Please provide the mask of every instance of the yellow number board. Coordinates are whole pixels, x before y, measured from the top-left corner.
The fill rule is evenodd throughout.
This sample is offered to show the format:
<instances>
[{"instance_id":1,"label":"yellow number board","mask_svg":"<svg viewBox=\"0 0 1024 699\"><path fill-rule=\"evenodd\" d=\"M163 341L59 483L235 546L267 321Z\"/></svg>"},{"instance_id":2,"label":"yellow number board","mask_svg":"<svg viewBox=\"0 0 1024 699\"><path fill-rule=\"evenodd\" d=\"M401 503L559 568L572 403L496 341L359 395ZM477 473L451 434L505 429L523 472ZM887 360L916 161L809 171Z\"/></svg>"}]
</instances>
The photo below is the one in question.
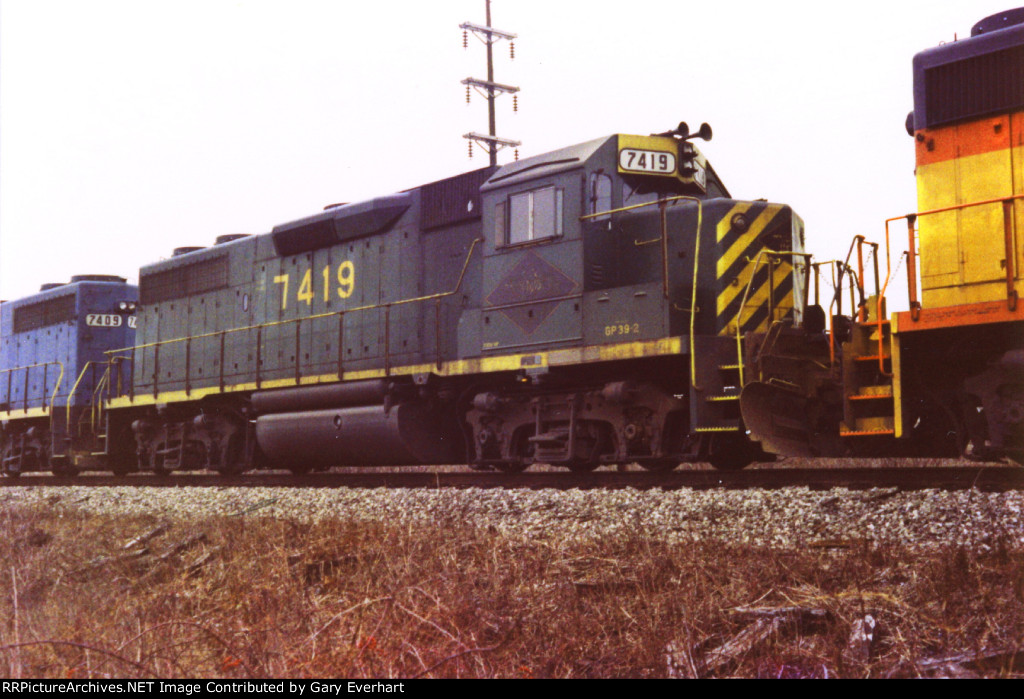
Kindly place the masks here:
<instances>
[{"instance_id":1,"label":"yellow number board","mask_svg":"<svg viewBox=\"0 0 1024 699\"><path fill-rule=\"evenodd\" d=\"M618 158L617 167L620 174L642 175L674 178L685 184L694 186L701 192L706 192L707 185L706 158L689 142L682 145L674 138L662 136L643 136L620 134L618 138Z\"/></svg>"},{"instance_id":2,"label":"yellow number board","mask_svg":"<svg viewBox=\"0 0 1024 699\"><path fill-rule=\"evenodd\" d=\"M675 139L663 137L618 135L618 171L625 174L630 173L676 177L678 172L678 145Z\"/></svg>"}]
</instances>

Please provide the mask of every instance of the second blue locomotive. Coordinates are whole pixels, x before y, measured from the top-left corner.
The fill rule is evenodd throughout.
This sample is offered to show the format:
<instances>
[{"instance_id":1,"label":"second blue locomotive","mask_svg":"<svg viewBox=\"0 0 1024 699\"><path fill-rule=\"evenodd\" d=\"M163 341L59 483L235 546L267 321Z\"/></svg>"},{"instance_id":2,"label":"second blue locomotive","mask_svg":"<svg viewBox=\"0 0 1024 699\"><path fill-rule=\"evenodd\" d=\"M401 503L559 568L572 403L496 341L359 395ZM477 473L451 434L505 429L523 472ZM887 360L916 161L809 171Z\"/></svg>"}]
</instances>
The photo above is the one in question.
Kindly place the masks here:
<instances>
[{"instance_id":1,"label":"second blue locomotive","mask_svg":"<svg viewBox=\"0 0 1024 699\"><path fill-rule=\"evenodd\" d=\"M25 471L51 470L60 474L86 467L128 469L132 464L109 462L104 411L105 400L126 390L126 377L117 375L119 367L111 362L107 350L134 342L137 288L121 277L105 275L82 275L73 277L68 284L45 284L38 294L16 301L0 303L0 467L5 475L16 476Z\"/></svg>"}]
</instances>

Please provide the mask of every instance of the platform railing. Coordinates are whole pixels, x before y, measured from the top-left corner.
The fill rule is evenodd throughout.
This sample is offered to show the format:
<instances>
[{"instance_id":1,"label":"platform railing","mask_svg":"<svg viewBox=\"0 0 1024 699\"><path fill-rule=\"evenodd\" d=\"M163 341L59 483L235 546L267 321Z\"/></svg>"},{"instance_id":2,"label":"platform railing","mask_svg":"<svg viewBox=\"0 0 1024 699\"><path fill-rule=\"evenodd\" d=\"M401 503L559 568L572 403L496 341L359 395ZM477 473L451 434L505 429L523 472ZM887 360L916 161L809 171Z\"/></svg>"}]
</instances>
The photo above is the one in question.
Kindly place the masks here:
<instances>
[{"instance_id":1,"label":"platform railing","mask_svg":"<svg viewBox=\"0 0 1024 699\"><path fill-rule=\"evenodd\" d=\"M875 268L876 288L876 321L878 328L879 360L880 370L884 376L892 376L884 368L884 305L885 295L892 277L892 249L890 224L902 220L907 220L907 231L908 249L900 254L907 257L908 306L911 318L914 322L918 321L923 307L918 295L918 273L917 232L916 223L923 217L988 205L1000 204L1003 211L1003 236L1005 259L1006 302L1008 311L1015 311L1019 300L1016 285L1017 270L1013 231L1013 215L1016 202L1024 198L1024 193L1003 197L999 197L932 209L890 218L885 220L885 241L886 275L880 287L878 283L877 244L872 243L875 249L876 264ZM866 321L866 314L861 316L861 322Z\"/></svg>"},{"instance_id":2,"label":"platform railing","mask_svg":"<svg viewBox=\"0 0 1024 699\"><path fill-rule=\"evenodd\" d=\"M858 262L856 284L859 294L860 302L857 308L856 321L861 324L866 324L869 318L868 305L865 287L864 255L863 250L865 245L870 246L873 265L875 295L875 320L878 349L877 354L880 375L890 378L893 374L885 369L885 356L884 346L886 334L883 329L886 319L884 300L884 295L891 277L891 263L889 256L888 247L886 252L887 260L887 272L884 284L881 283L878 259L879 244L874 242L868 242L863 235L856 235L851 245L851 252L856 246Z\"/></svg>"},{"instance_id":3,"label":"platform railing","mask_svg":"<svg viewBox=\"0 0 1024 699\"><path fill-rule=\"evenodd\" d=\"M907 267L909 306L912 319L918 321L922 308L917 291L918 284L917 273L917 244L915 223L922 217L987 205L1001 204L1003 211L1003 228L1004 250L1006 256L1005 271L1007 309L1015 312L1018 300L1018 294L1016 290L1016 254L1013 237L1013 215L1016 202L1024 198L1024 194L1017 194L1005 197L998 197L908 214L891 218L885 221L885 230L887 269L887 284L891 267L890 223L906 219L908 234L908 263Z\"/></svg>"},{"instance_id":4,"label":"platform railing","mask_svg":"<svg viewBox=\"0 0 1024 699\"><path fill-rule=\"evenodd\" d=\"M809 263L809 267L813 269L814 289L814 305L820 306L820 280L822 273L821 268L826 267L830 273L830 285L833 291L829 304L827 315L830 356L829 360L831 368L836 369L835 317L843 315L843 306L842 302L844 293L849 292L852 318L857 308L857 293L860 288L858 284L859 275L849 264L849 253L845 261L836 259L825 261Z\"/></svg>"},{"instance_id":5,"label":"platform railing","mask_svg":"<svg viewBox=\"0 0 1024 699\"><path fill-rule=\"evenodd\" d=\"M339 379L344 375L344 328L346 316L355 313L384 309L385 318L385 374L390 376L391 368L390 335L390 316L392 308L415 303L435 301L434 321L435 329L435 362L438 369L442 367L441 342L441 301L460 292L474 251L483 239L473 239L453 290L395 301L368 305L326 313L275 321L214 332L169 339L107 351L107 363L112 366L114 362L128 362L130 366L129 396L134 398L135 357L138 351L153 349L153 398L159 397L159 370L160 348L169 345L185 343L185 394L190 396L192 389L192 346L195 341L219 338L219 388L223 391L226 385L225 369L226 339L230 334L256 332L255 384L258 390L262 385L262 350L264 331L270 328L294 325L296 349L294 377L297 384L301 379L301 331L303 323L328 318L338 318L338 341L337 372Z\"/></svg>"},{"instance_id":6,"label":"platform railing","mask_svg":"<svg viewBox=\"0 0 1024 699\"><path fill-rule=\"evenodd\" d=\"M750 275L741 300L740 306L735 317L738 373L740 386L745 386L743 347L743 334L742 329L744 312L747 307L757 270L765 262L769 265L768 294L769 323L775 320L776 305L774 276L773 269L787 257L793 266L793 274L797 274L799 269L803 268L804 279L802 304L805 309L809 297L812 265L811 261L812 257L810 253L791 251L778 251L766 249L761 249L754 260ZM792 260L799 257L804 259L802 263ZM816 297L818 284L816 280Z\"/></svg>"},{"instance_id":7,"label":"platform railing","mask_svg":"<svg viewBox=\"0 0 1024 699\"><path fill-rule=\"evenodd\" d=\"M52 361L0 370L0 375L6 374L7 412L13 412L18 409L12 400L13 380L16 372L24 372L22 392L22 409L26 414L29 410L29 387L31 370L41 368L43 369L43 389L40 396L43 400L43 410L49 412L52 416L53 408L64 376L64 364L58 361ZM48 383L49 366L59 367L58 377L54 388L51 394L49 404L45 402L46 387Z\"/></svg>"}]
</instances>

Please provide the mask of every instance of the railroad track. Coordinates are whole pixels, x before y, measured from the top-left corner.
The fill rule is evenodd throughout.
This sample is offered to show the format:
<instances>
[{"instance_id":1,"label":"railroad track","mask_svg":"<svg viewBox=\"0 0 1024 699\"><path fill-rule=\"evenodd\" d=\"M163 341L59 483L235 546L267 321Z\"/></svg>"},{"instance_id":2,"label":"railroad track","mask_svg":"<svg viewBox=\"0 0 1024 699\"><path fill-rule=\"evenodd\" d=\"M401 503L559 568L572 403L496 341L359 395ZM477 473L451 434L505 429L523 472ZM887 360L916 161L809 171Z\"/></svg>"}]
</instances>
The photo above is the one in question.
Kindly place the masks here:
<instances>
[{"instance_id":1,"label":"railroad track","mask_svg":"<svg viewBox=\"0 0 1024 699\"><path fill-rule=\"evenodd\" d=\"M233 476L203 473L184 473L162 476L135 474L123 477L95 474L58 478L48 474L28 474L16 479L2 479L0 486L130 486L164 488L179 487L273 487L313 488L406 488L603 489L736 489L772 489L802 486L817 489L844 487L854 489L880 488L960 490L974 488L989 491L1024 490L1024 468L1013 466L972 466L909 467L757 468L734 472L711 470L680 470L664 473L637 471L600 471L583 474L560 471L542 471L513 474L467 471L332 471L299 476L282 472L256 472Z\"/></svg>"}]
</instances>

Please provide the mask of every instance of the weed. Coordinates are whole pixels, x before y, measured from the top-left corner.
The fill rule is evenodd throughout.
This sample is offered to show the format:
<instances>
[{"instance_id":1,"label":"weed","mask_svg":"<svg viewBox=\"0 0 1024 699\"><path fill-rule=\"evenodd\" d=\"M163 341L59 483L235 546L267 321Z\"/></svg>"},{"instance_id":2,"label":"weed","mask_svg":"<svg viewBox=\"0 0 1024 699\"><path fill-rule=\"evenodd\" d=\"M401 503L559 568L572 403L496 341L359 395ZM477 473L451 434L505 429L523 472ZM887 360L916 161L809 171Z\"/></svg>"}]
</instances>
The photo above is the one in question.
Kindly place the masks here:
<instances>
[{"instance_id":1,"label":"weed","mask_svg":"<svg viewBox=\"0 0 1024 699\"><path fill-rule=\"evenodd\" d=\"M484 527L326 521L309 525L251 515L167 522L154 517L115 517L69 512L58 515L42 507L0 511L0 559L8 564L0 576L0 674L10 677L442 677L526 678L712 676L774 677L903 676L949 674L949 662L976 675L1019 676L1024 623L1024 555L1003 543L980 552L966 546L926 552L868 542L818 549L783 550L709 542L669 543L652 531L634 530L617 537L531 540ZM851 653L851 631L869 615L877 625L860 653Z\"/></svg>"}]
</instances>

